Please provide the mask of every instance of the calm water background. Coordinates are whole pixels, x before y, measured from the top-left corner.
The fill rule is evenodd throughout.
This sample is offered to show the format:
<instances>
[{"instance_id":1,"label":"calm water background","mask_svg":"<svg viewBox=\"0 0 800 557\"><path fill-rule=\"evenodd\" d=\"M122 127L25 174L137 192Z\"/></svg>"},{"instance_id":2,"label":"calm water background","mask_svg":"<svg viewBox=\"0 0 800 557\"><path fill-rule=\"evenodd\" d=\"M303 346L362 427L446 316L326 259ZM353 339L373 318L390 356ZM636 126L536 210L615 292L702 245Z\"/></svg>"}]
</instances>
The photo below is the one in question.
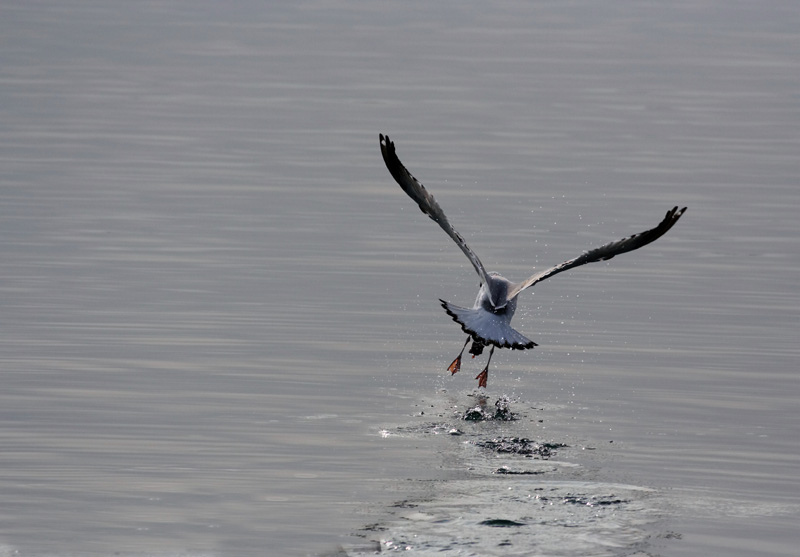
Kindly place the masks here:
<instances>
[{"instance_id":1,"label":"calm water background","mask_svg":"<svg viewBox=\"0 0 800 557\"><path fill-rule=\"evenodd\" d=\"M673 204L690 206L682 221L664 238L641 252L558 276L522 299L515 323L541 346L534 351L496 353L488 391L549 412L529 415L529 434L596 446L591 456L569 455L586 481L641 485L660 493L659 522L639 549L659 555L795 555L800 511L800 289L800 185L800 6L795 2L693 2L410 2L308 1L288 5L257 2L4 2L0 9L0 509L0 555L300 555L333 550L361 525L382 520L397 499L436 496L429 479L446 484L460 469L429 439L379 435L419 414L421 402L444 392L456 406L470 400L473 369L450 379L443 370L461 346L462 335L436 304L439 297L464 305L474 298L477 279L465 258L392 182L379 156L378 131L392 135L403 161L433 192L488 267L515 279L656 223Z\"/></svg>"}]
</instances>

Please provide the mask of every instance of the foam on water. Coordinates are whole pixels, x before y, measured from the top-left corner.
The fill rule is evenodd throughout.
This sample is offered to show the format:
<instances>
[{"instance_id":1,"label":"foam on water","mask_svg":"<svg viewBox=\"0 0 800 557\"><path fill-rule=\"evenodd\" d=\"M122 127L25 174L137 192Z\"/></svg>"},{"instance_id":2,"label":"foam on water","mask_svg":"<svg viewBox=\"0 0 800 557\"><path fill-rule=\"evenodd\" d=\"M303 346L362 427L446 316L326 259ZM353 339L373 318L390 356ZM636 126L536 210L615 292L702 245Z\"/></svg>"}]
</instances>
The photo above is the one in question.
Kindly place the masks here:
<instances>
[{"instance_id":1,"label":"foam on water","mask_svg":"<svg viewBox=\"0 0 800 557\"><path fill-rule=\"evenodd\" d=\"M653 488L605 481L587 456L586 446L575 444L574 440L545 438L541 424L546 413L522 401L492 400L480 395L452 395L442 392L414 422L382 429L382 436L391 442L392 437L414 438L440 456L439 466L449 471L451 477L428 482L424 495L402 499L390 506L386 520L365 524L355 535L372 543L358 543L342 549L347 555L370 555L377 551L402 551L417 555L591 555L597 556L627 554L647 547L650 538L659 535L658 522L665 515L664 495ZM474 420L477 409L482 409L486 419ZM443 419L439 421L425 421L431 416ZM494 414L486 409L503 409ZM467 401L460 406L455 400Z\"/></svg>"}]
</instances>

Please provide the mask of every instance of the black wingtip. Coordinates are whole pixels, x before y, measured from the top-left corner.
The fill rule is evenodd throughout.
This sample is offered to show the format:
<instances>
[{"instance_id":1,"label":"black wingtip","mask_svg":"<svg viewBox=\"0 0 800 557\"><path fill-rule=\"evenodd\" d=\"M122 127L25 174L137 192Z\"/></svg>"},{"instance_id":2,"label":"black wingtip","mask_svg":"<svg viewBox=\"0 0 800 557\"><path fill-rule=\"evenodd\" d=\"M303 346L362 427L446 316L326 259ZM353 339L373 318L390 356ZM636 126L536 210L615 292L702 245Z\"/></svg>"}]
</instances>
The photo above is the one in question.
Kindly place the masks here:
<instances>
[{"instance_id":1,"label":"black wingtip","mask_svg":"<svg viewBox=\"0 0 800 557\"><path fill-rule=\"evenodd\" d=\"M396 153L394 144L388 135L379 134L381 151L383 158L391 172L392 165L393 165L396 158Z\"/></svg>"}]
</instances>

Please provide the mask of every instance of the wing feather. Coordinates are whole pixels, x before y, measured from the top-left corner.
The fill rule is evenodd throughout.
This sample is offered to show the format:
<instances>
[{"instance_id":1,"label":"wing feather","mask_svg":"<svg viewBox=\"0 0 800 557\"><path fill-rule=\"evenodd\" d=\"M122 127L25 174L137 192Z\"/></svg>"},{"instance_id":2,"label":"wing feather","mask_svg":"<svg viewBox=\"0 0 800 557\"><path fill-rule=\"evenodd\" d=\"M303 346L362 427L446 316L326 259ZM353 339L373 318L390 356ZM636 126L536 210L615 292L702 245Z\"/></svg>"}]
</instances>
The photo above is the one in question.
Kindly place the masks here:
<instances>
[{"instance_id":1,"label":"wing feather","mask_svg":"<svg viewBox=\"0 0 800 557\"><path fill-rule=\"evenodd\" d=\"M618 241L612 242L586 252L578 257L562 263L532 276L526 280L514 285L508 295L510 301L521 292L537 283L564 271L592 262L609 260L617 255L638 249L656 240L669 231L683 214L687 207L679 210L677 206L667 212L665 217L658 226L654 228Z\"/></svg>"},{"instance_id":2,"label":"wing feather","mask_svg":"<svg viewBox=\"0 0 800 557\"><path fill-rule=\"evenodd\" d=\"M478 257L467 244L463 237L457 232L449 222L443 211L435 199L417 179L409 172L396 155L395 145L387 135L380 134L380 143L382 155L389 172L410 198L416 202L423 213L427 215L441 227L454 241L471 262L478 274L482 283L489 283L488 273Z\"/></svg>"}]
</instances>

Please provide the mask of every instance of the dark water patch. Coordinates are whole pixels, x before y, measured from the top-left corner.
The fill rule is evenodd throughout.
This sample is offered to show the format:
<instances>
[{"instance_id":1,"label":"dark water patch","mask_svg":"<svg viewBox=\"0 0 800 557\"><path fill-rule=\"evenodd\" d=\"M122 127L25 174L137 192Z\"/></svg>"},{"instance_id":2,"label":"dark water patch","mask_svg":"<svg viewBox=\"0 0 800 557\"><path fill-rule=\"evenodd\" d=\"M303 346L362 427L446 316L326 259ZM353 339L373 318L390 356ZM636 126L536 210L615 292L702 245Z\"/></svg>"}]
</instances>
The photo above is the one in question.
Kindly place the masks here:
<instances>
[{"instance_id":1,"label":"dark water patch","mask_svg":"<svg viewBox=\"0 0 800 557\"><path fill-rule=\"evenodd\" d=\"M419 505L406 500L403 500L390 505L393 508L403 508L407 509L411 508L415 508Z\"/></svg>"},{"instance_id":2,"label":"dark water patch","mask_svg":"<svg viewBox=\"0 0 800 557\"><path fill-rule=\"evenodd\" d=\"M547 473L547 470L513 470L507 466L503 466L494 471L494 474L501 475L538 475Z\"/></svg>"},{"instance_id":3,"label":"dark water patch","mask_svg":"<svg viewBox=\"0 0 800 557\"><path fill-rule=\"evenodd\" d=\"M581 505L590 507L599 506L619 505L629 502L626 500L617 498L612 495L610 496L589 496L589 497L577 495L570 495L562 499L562 503Z\"/></svg>"},{"instance_id":4,"label":"dark water patch","mask_svg":"<svg viewBox=\"0 0 800 557\"><path fill-rule=\"evenodd\" d=\"M386 531L387 527L378 523L371 524L367 524L360 529L365 532L375 532Z\"/></svg>"},{"instance_id":5,"label":"dark water patch","mask_svg":"<svg viewBox=\"0 0 800 557\"><path fill-rule=\"evenodd\" d=\"M527 438L513 437L500 437L487 440L481 440L473 442L476 446L487 449L500 454L512 454L524 456L530 458L535 458L548 459L555 455L555 449L567 447L564 443L546 442L538 443Z\"/></svg>"},{"instance_id":6,"label":"dark water patch","mask_svg":"<svg viewBox=\"0 0 800 557\"><path fill-rule=\"evenodd\" d=\"M502 397L496 400L493 406L489 406L487 398L481 397L477 405L467 410L462 414L461 419L465 421L476 422L493 420L498 421L513 421L518 419L517 415L513 413L510 406L512 402L506 397Z\"/></svg>"},{"instance_id":7,"label":"dark water patch","mask_svg":"<svg viewBox=\"0 0 800 557\"><path fill-rule=\"evenodd\" d=\"M512 400L508 397L502 396L493 401L490 397L479 394L469 394L467 399L474 399L467 405L457 404L452 400L438 400L415 404L415 406L424 405L425 409L412 414L414 418L429 419L433 416L434 421L429 421L400 425L390 429L381 430L381 436L388 437L394 435L399 435L404 437L422 435L441 435L445 434L455 436L467 435L475 437L485 435L487 429L480 426L484 423L511 424L528 416L522 411L512 411ZM542 423L541 419L536 423Z\"/></svg>"},{"instance_id":8,"label":"dark water patch","mask_svg":"<svg viewBox=\"0 0 800 557\"><path fill-rule=\"evenodd\" d=\"M512 527L525 526L525 523L515 521L506 519L488 519L478 523L481 525L493 527Z\"/></svg>"}]
</instances>

